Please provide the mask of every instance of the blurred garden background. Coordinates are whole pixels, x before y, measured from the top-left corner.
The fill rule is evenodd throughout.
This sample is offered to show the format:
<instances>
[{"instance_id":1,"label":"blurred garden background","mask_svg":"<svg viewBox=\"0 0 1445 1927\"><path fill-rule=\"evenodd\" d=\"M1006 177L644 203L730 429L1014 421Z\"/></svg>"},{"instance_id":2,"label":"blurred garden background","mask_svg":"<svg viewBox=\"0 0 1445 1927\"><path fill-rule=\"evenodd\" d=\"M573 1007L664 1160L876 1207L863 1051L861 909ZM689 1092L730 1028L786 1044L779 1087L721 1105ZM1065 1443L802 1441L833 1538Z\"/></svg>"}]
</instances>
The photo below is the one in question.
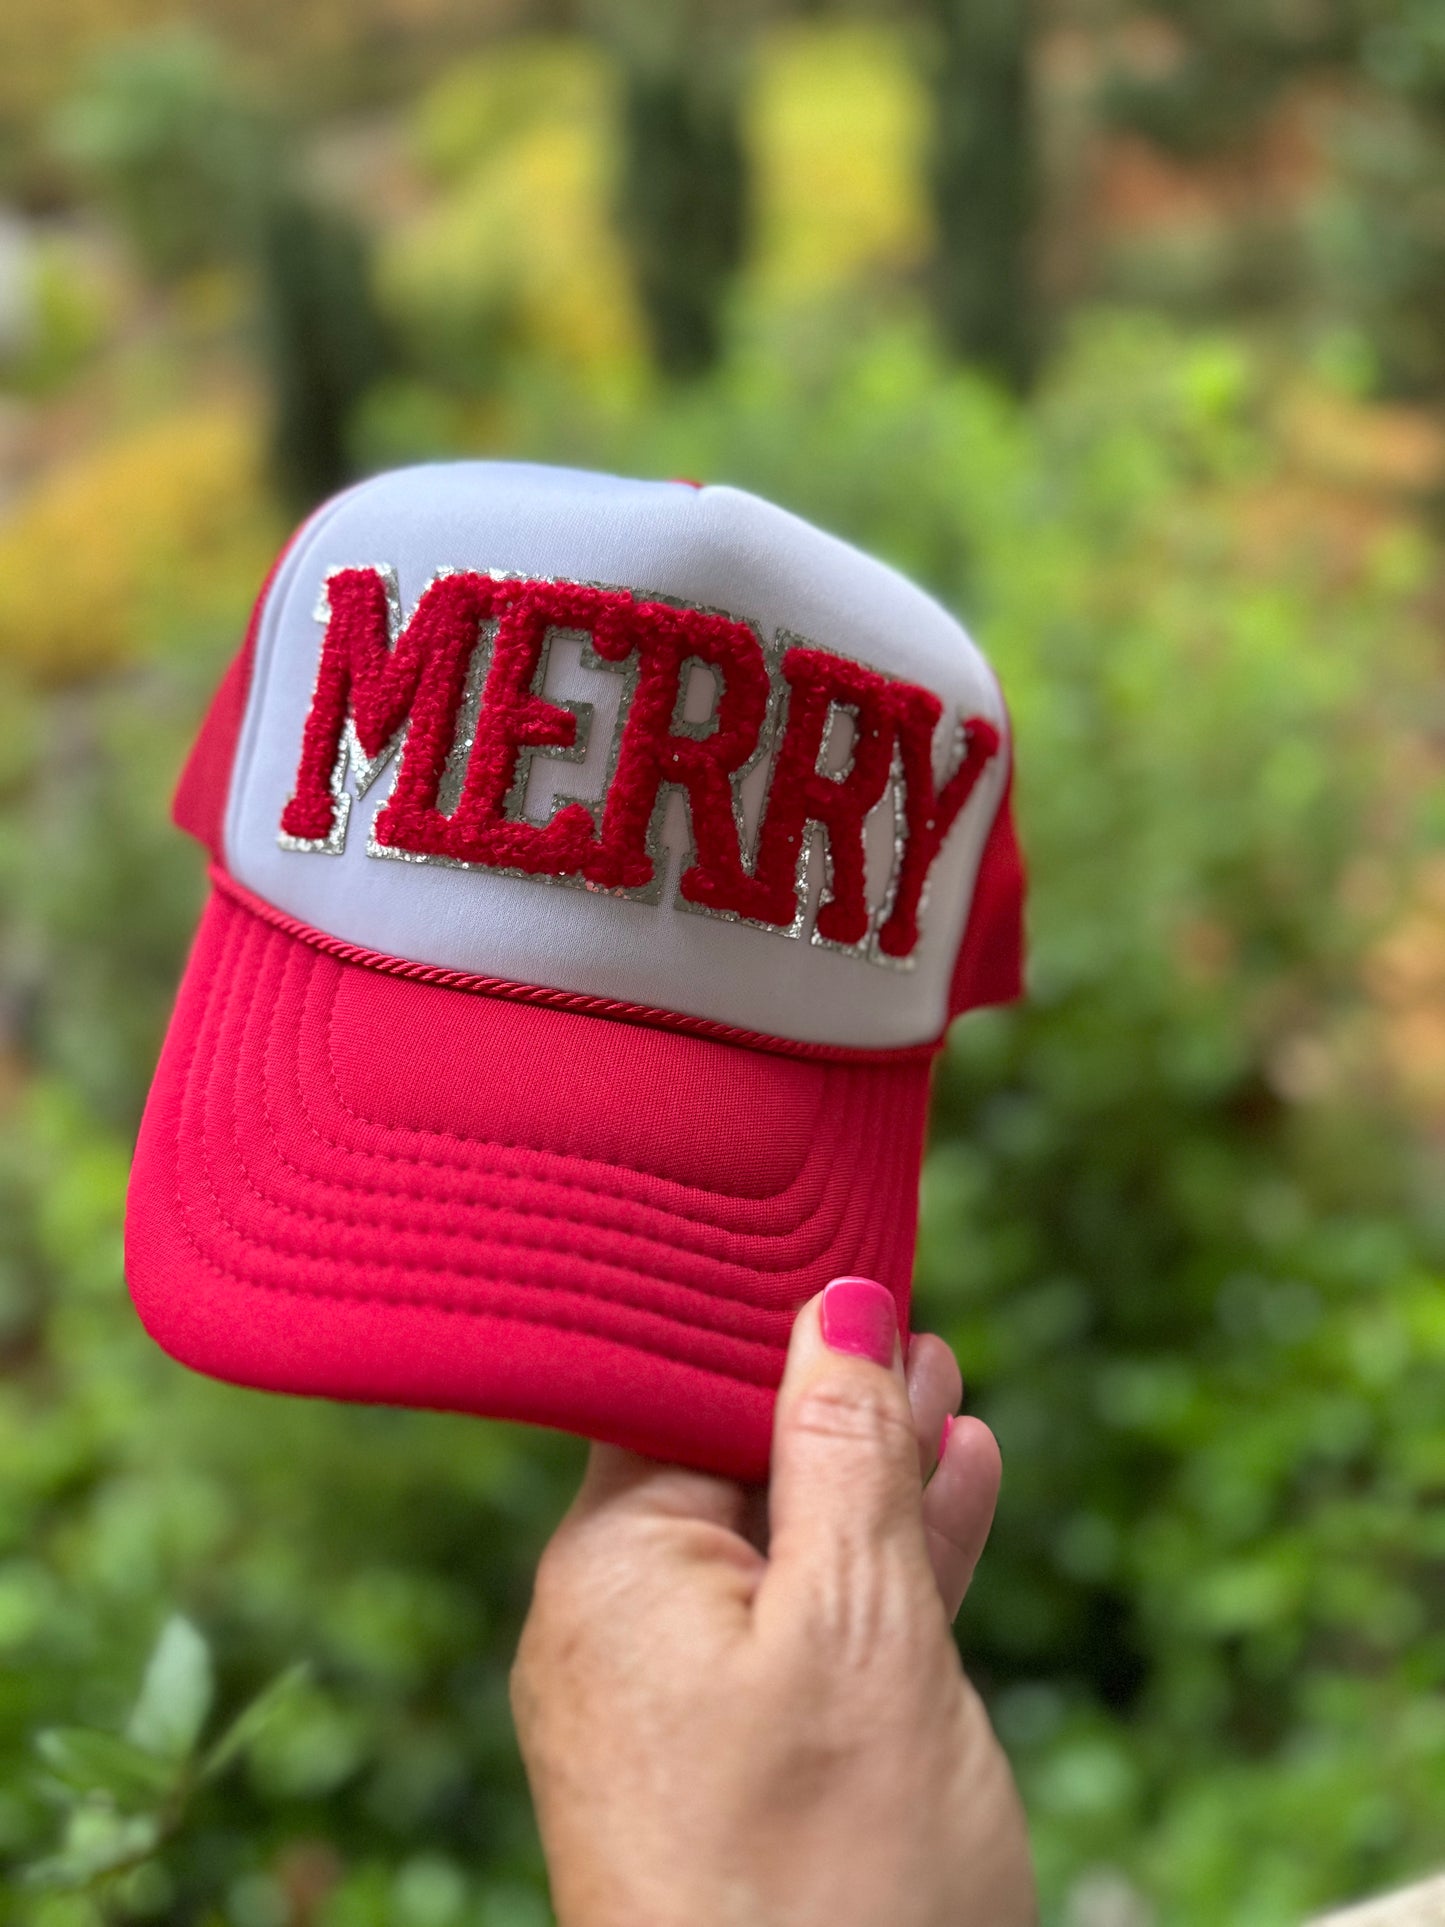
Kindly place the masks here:
<instances>
[{"instance_id":1,"label":"blurred garden background","mask_svg":"<svg viewBox=\"0 0 1445 1927\"><path fill-rule=\"evenodd\" d=\"M959 1633L1026 1790L1051 1927L1277 1927L1445 1861L1445 58L1440 0L905 0L875 6L751 0L7 0L0 19L0 1835L0 1921L59 1927L132 1919L212 1927L543 1927L546 1885L507 1716L505 1677L534 1561L581 1464L573 1442L452 1418L291 1403L195 1380L149 1346L124 1299L119 1238L129 1148L202 885L201 860L166 821L174 775L274 548L297 512L356 472L431 455L497 454L740 483L913 571L977 630L1011 692L1033 893L1030 1002L959 1026L941 1072L918 1267L919 1318L947 1333L1007 1462L1001 1518Z\"/></svg>"}]
</instances>

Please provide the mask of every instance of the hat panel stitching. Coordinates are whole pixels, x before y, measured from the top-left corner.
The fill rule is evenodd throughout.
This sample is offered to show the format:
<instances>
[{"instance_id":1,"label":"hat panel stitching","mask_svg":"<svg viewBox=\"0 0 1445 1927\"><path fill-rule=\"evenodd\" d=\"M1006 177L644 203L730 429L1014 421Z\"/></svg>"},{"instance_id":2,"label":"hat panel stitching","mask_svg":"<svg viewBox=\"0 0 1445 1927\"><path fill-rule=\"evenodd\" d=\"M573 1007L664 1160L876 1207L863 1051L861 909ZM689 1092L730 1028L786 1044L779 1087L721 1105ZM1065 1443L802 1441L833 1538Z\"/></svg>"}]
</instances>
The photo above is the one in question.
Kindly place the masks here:
<instances>
[{"instance_id":1,"label":"hat panel stitching","mask_svg":"<svg viewBox=\"0 0 1445 1927\"><path fill-rule=\"evenodd\" d=\"M179 1132L176 1139L176 1207L187 1241L199 1261L216 1275L249 1288L283 1293L289 1296L391 1304L484 1321L493 1316L545 1328L568 1329L676 1362L676 1354L654 1345L619 1336L593 1321L505 1308L489 1309L448 1305L426 1295L345 1291L333 1286L263 1284L218 1263L202 1249L185 1202L180 1157L186 1133ZM243 1248L278 1259L296 1261L297 1255L261 1237L250 1235L225 1212L211 1173L202 1118L200 1160L203 1179L216 1218ZM592 1294L592 1302L613 1304L627 1316L651 1318L708 1340L748 1347L765 1346L767 1341L753 1340L697 1324L674 1314L638 1307ZM182 1094L195 1091L192 1074L210 1013L210 997L198 1021L190 1055L183 1070ZM696 1367L744 1383L772 1384L773 1376L755 1380L737 1371L700 1365ZM550 1306L557 1295L569 1295L566 1287L514 1286L513 1289L547 1291ZM507 1280L479 1271L467 1275L505 1287ZM270 1204L245 1177L248 1185L264 1209ZM212 1074L221 1060L213 1054Z\"/></svg>"},{"instance_id":2,"label":"hat panel stitching","mask_svg":"<svg viewBox=\"0 0 1445 1927\"><path fill-rule=\"evenodd\" d=\"M944 1040L943 1031L920 1043L891 1046L844 1046L783 1038L687 1013L634 1004L620 999L497 978L389 955L326 933L268 902L221 868L213 865L209 873L214 888L278 931L344 963L399 978L480 995L695 1036L764 1053L839 1064L846 1068L877 1065L889 1067L909 1061L934 1061Z\"/></svg>"},{"instance_id":3,"label":"hat panel stitching","mask_svg":"<svg viewBox=\"0 0 1445 1927\"><path fill-rule=\"evenodd\" d=\"M415 1193L368 1185L366 1196L379 1195L414 1206L410 1213L367 1218L331 1211L321 1206L296 1207L270 1198L252 1181L240 1151L239 1108L237 1104L233 1132L240 1166L247 1185L262 1207L271 1207L302 1223L327 1223L359 1233L374 1230L415 1237L440 1237L472 1245L480 1242L520 1252L574 1258L631 1279L637 1268L609 1259L599 1259L589 1244L564 1237L534 1239L498 1231L487 1232L484 1241L474 1232L436 1224L429 1214L418 1223ZM280 1148L269 1099L269 1034L263 1054L263 1117L271 1148L281 1165L304 1185L336 1190L350 1198L357 1196L343 1184L302 1171ZM663 1282L671 1289L701 1296L716 1305L720 1295L716 1288L688 1282L684 1277L664 1275ZM650 1246L648 1264L655 1272L662 1261L653 1251L676 1257L675 1242L635 1233L622 1233ZM439 1266L423 1264L415 1267L435 1275L474 1276L476 1268L460 1265ZM580 1234L593 1228L585 1218L570 1215L566 1223ZM614 1290L595 1294L615 1302L634 1303L632 1297ZM479 1199L476 1207L494 1214L501 1208ZM346 1156L356 1155L349 1146L325 1139ZM281 1008L279 998L272 1005L272 1034ZM750 1306L746 1309L766 1313L767 1307ZM706 1260L708 1254L699 1250L695 1255Z\"/></svg>"},{"instance_id":4,"label":"hat panel stitching","mask_svg":"<svg viewBox=\"0 0 1445 1927\"><path fill-rule=\"evenodd\" d=\"M575 1150L555 1150L519 1137L470 1137L441 1125L422 1123L390 1123L348 1103L341 1089L333 1047L341 983L337 972L328 1021L328 1065L331 1090L340 1109L356 1123L380 1131L468 1147L476 1145L503 1150L538 1150L541 1154L600 1168L606 1172L622 1172L683 1189L691 1189L683 1179L628 1158L593 1158ZM813 1160L813 1139L809 1138L793 1173L773 1191L731 1191L722 1185L708 1185L714 1196L754 1205L782 1200L806 1178ZM429 1158L398 1152L400 1162L471 1170L444 1158ZM836 1097L833 1078L828 1067L827 1081L812 1105L814 1118ZM589 1189L574 1179L554 1179L564 1189ZM714 1220L693 1220L711 1226Z\"/></svg>"},{"instance_id":5,"label":"hat panel stitching","mask_svg":"<svg viewBox=\"0 0 1445 1927\"><path fill-rule=\"evenodd\" d=\"M298 1065L297 1086L299 1106L317 1140L349 1157L363 1158L390 1168L401 1164L422 1171L450 1172L480 1182L497 1177L513 1182L537 1183L605 1205L613 1201L608 1192L580 1180L550 1173L541 1175L492 1163L482 1165L455 1158L431 1158L419 1154L374 1150L336 1138L322 1129L308 1104ZM645 1199L628 1199L623 1202L636 1212L656 1214L667 1230L667 1245L675 1245L679 1226L753 1242L789 1237L817 1214L815 1206L779 1230L744 1230L671 1204L657 1204ZM455 1143L485 1152L495 1149L523 1152L538 1148L529 1144L465 1139L451 1133L439 1134ZM627 1172L662 1183L676 1183L648 1170L597 1160L601 1172L611 1177ZM386 1134L395 1127L351 1111L338 1091L338 1101L358 1123ZM812 1165L826 1176L810 1145L803 1168L786 1189L793 1190ZM414 1191L387 1191L383 1194L411 1199ZM746 1205L755 1202L746 1195L725 1194ZM651 1242L648 1232L624 1232ZM756 1202L774 1204L784 1192ZM465 1199L465 1191L452 1194ZM756 1260L748 1268L759 1269Z\"/></svg>"},{"instance_id":6,"label":"hat panel stitching","mask_svg":"<svg viewBox=\"0 0 1445 1927\"><path fill-rule=\"evenodd\" d=\"M300 1107L318 1140L349 1156L368 1158L390 1168L400 1163L424 1170L450 1171L479 1180L500 1176L509 1181L540 1185L579 1195L594 1205L610 1206L613 1200L607 1192L581 1181L548 1172L541 1174L467 1162L349 1145L323 1131L316 1121L300 1079L298 1066L297 1092ZM661 1222L661 1236L629 1226L611 1227L626 1236L670 1250L677 1245L680 1225L754 1245L762 1241L782 1241L793 1237L810 1223L817 1224L825 1245L833 1227L821 1222L817 1191L804 1213L778 1228L742 1228L677 1206L644 1199L625 1199L627 1208L641 1214L654 1214ZM821 1180L821 1196L827 1198L829 1171L812 1137L795 1176L784 1189L760 1199L737 1193L719 1194L741 1204L774 1204L799 1187L811 1171ZM525 1143L468 1139L446 1131L431 1133L458 1145L518 1151L536 1150L547 1158L563 1156ZM677 1181L627 1162L595 1161L609 1177L624 1172L682 1188ZM338 1103L356 1122L387 1134L397 1128L351 1110L336 1085L332 1066L333 1085ZM792 1269L786 1262L766 1262L756 1256L737 1262L750 1272ZM867 1115L871 1117L879 1092L870 1079L866 1089ZM595 1219L568 1212L570 1221L591 1228ZM705 1257L712 1256L699 1237L689 1246ZM386 1190L385 1195L410 1197L412 1193ZM481 1199L483 1209L502 1209L485 1200Z\"/></svg>"},{"instance_id":7,"label":"hat panel stitching","mask_svg":"<svg viewBox=\"0 0 1445 1927\"><path fill-rule=\"evenodd\" d=\"M243 1181L263 1213L276 1212L302 1223L328 1222L356 1232L399 1230L404 1232L414 1228L387 1220L363 1220L318 1210L302 1212L278 1199L269 1198L255 1184L240 1152L238 1108L232 1103L231 1135L238 1154L236 1164ZM743 1337L711 1322L685 1317L638 1302L624 1294L594 1288L590 1295L597 1301L610 1304L637 1315L658 1317L677 1327L738 1343L769 1343ZM443 1276L464 1279L480 1279L506 1288L555 1292L557 1286L520 1285L477 1267L453 1265L413 1265L409 1268L433 1277ZM505 1242L508 1248L531 1252L539 1256L580 1258L595 1267L599 1262L584 1245L494 1239L498 1243ZM251 1236L225 1212L208 1170L208 1186L218 1217L242 1243L278 1255L283 1247ZM669 1288L693 1295L707 1296L713 1304L738 1302L719 1295L716 1290L672 1279L667 1281ZM236 972L226 998L222 1024L228 1020L235 987L241 973ZM769 1308L752 1305L744 1308L755 1315L768 1316ZM418 1299L409 1295L397 1302L441 1302L435 1299ZM314 1253L301 1254L306 1262L321 1262ZM278 1150L281 1162L294 1169ZM446 1232L445 1236L460 1237L466 1234ZM619 1267L625 1276L634 1275L625 1268ZM240 939L245 945L245 932ZM577 1229L584 1228L578 1220Z\"/></svg>"}]
</instances>

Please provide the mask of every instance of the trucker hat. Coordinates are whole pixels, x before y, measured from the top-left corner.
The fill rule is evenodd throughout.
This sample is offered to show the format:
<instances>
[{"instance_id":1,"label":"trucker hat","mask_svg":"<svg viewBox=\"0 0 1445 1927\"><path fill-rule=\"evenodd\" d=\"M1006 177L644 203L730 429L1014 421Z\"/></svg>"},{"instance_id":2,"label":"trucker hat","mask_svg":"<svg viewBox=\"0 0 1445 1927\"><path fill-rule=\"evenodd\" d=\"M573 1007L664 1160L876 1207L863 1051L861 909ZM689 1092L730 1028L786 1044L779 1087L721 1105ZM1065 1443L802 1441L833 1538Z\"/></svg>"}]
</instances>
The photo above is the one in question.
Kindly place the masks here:
<instances>
[{"instance_id":1,"label":"trucker hat","mask_svg":"<svg viewBox=\"0 0 1445 1927\"><path fill-rule=\"evenodd\" d=\"M1006 712L994 675L962 627L893 569L744 491L506 463L463 462L409 468L367 479L314 512L278 558L182 776L175 816L211 853L210 888L140 1130L127 1207L126 1274L139 1314L160 1345L193 1368L249 1385L343 1399L456 1409L547 1424L746 1479L766 1474L773 1398L794 1313L835 1274L868 1274L894 1292L905 1334L931 1066L953 1016L1019 992L1022 876L1009 807L1011 760Z\"/></svg>"}]
</instances>

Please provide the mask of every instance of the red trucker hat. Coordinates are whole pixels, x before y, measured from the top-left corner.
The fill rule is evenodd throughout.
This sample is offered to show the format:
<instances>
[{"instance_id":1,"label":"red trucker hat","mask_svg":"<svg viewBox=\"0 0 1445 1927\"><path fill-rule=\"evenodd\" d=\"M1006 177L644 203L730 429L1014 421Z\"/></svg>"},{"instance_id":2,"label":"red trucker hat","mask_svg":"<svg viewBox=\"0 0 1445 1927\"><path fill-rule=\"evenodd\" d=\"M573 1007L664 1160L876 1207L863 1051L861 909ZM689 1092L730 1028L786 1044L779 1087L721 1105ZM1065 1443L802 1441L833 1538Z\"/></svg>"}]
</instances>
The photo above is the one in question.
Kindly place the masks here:
<instances>
[{"instance_id":1,"label":"red trucker hat","mask_svg":"<svg viewBox=\"0 0 1445 1927\"><path fill-rule=\"evenodd\" d=\"M952 617L894 571L749 493L521 465L469 461L382 474L331 500L297 532L273 570L179 784L176 819L210 850L212 884L143 1119L128 1198L125 1268L138 1312L157 1341L189 1366L248 1385L348 1399L458 1409L551 1425L747 1479L766 1473L772 1405L794 1312L837 1273L867 1273L894 1291L905 1332L931 1063L954 1014L1018 994L1022 877L1009 811L1010 751L1005 707L988 664Z\"/></svg>"}]
</instances>

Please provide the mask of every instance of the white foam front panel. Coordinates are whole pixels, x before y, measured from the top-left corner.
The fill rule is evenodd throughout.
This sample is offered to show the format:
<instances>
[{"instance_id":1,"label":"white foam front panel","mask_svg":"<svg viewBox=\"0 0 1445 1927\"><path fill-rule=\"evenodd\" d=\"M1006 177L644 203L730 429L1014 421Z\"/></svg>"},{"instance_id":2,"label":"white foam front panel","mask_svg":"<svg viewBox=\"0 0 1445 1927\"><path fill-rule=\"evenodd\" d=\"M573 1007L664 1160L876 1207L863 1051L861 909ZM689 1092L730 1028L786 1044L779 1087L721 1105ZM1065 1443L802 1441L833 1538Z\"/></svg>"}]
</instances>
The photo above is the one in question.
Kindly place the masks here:
<instances>
[{"instance_id":1,"label":"white foam front panel","mask_svg":"<svg viewBox=\"0 0 1445 1927\"><path fill-rule=\"evenodd\" d=\"M440 569L491 571L629 587L728 612L772 640L779 630L933 691L945 705L937 749L941 768L958 715L981 714L1006 731L1003 705L992 671L964 631L939 605L897 573L783 511L735 488L641 482L531 465L467 462L396 471L354 487L318 513L283 561L264 608L224 832L228 867L239 881L278 908L336 937L397 957L520 982L615 998L802 1041L865 1047L909 1046L938 1035L980 854L1004 787L1008 750L991 761L934 864L919 941L908 969L840 952L809 938L825 875L823 839L815 831L807 856L808 913L796 938L680 905L675 890L689 840L685 797L673 791L663 821L668 868L657 904L482 869L390 860L367 853L371 822L392 788L395 758L352 806L342 854L297 851L278 844L279 817L292 792L324 634L316 612L325 577L334 567L384 564L395 571L406 612ZM600 798L623 681L616 672L583 668L580 646L558 636L541 693L596 706L584 760L534 754L524 807L528 817L546 822L557 795ZM868 820L869 903L882 902L895 849L892 791ZM744 818L753 833L767 786L766 757L743 785Z\"/></svg>"}]
</instances>

